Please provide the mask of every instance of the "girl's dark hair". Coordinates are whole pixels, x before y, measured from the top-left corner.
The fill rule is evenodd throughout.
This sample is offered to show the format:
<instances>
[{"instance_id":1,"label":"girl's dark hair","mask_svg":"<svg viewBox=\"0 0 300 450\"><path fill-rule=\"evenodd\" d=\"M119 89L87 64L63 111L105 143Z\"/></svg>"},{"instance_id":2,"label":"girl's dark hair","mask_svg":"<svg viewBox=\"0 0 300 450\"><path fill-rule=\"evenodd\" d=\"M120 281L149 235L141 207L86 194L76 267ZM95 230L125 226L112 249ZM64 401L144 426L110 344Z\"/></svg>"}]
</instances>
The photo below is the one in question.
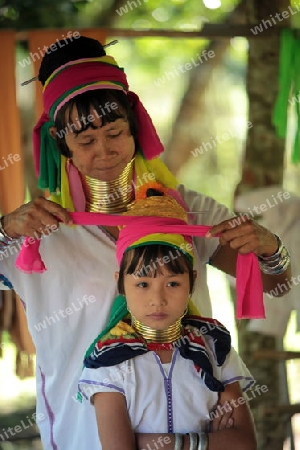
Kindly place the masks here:
<instances>
[{"instance_id":1,"label":"girl's dark hair","mask_svg":"<svg viewBox=\"0 0 300 450\"><path fill-rule=\"evenodd\" d=\"M120 267L118 282L118 289L120 294L125 295L124 284L124 276L128 274L138 278L140 276L150 276L155 277L159 274L162 274L162 266L166 268L170 273L178 274L189 273L190 290L190 294L192 293L194 284L194 276L192 260L180 250L164 244L154 244L152 245L146 245L130 249L124 253ZM161 261L164 256L168 256L170 261L160 264L157 260L158 257ZM141 265L141 261L143 261L143 265Z\"/></svg>"},{"instance_id":2,"label":"girl's dark hair","mask_svg":"<svg viewBox=\"0 0 300 450\"><path fill-rule=\"evenodd\" d=\"M69 132L74 130L74 126L71 120L71 112L75 106L78 112L77 125L80 123L80 131L84 131L89 128L96 129L92 121L86 121L87 117L91 114L91 109L93 110L95 119L101 115L102 125L116 120L120 118L128 120L131 133L137 144L137 126L132 107L125 93L119 90L99 89L81 94L72 99L63 106L58 113L55 122L57 133L56 141L59 149L62 154L67 157L71 157L72 155L65 142L65 137ZM84 58L104 56L107 54L99 41L81 35L79 38L66 38L60 41L55 52L45 53L40 68L38 77L43 86L52 73L59 67L68 62ZM82 116L85 120L81 120Z\"/></svg>"}]
</instances>

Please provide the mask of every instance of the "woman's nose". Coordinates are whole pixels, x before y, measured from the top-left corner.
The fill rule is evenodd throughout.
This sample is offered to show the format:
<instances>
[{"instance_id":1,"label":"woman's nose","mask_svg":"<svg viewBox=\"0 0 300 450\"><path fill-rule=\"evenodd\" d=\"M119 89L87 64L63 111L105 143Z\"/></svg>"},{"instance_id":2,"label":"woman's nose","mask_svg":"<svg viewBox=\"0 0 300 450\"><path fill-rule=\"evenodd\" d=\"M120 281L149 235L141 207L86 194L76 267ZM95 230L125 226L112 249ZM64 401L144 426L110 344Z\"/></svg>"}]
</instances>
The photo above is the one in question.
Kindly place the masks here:
<instances>
[{"instance_id":1,"label":"woman's nose","mask_svg":"<svg viewBox=\"0 0 300 450\"><path fill-rule=\"evenodd\" d=\"M111 150L110 152L109 144L104 140L106 139L101 138L100 140L99 138L95 147L95 152L100 159L104 159L104 160L111 155Z\"/></svg>"}]
</instances>

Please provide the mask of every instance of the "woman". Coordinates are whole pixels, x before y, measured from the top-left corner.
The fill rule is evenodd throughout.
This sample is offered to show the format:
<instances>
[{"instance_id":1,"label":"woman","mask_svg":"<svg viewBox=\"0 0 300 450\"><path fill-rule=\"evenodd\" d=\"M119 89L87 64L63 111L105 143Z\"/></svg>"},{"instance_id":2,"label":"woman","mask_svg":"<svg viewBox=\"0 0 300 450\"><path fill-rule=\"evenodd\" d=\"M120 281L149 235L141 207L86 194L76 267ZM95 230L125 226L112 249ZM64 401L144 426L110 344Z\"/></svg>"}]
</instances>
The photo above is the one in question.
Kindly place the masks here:
<instances>
[{"instance_id":1,"label":"woman","mask_svg":"<svg viewBox=\"0 0 300 450\"><path fill-rule=\"evenodd\" d=\"M178 192L190 211L206 213L190 215L190 222L212 225L211 235L221 233L220 246L217 239L195 239L197 279L195 283L195 295L201 292L201 312L207 316L211 315L206 278L205 264L209 261L216 267L234 275L237 252L246 253L252 251L265 257L261 267L269 274L262 274L265 290L273 289L279 281L283 283L290 274L289 263L273 234L251 221L246 221L233 228L229 220L233 216L227 209L210 198L178 186L175 178L157 158L163 149L150 119L138 98L128 92L126 76L112 58L105 57L103 46L97 41L81 36L43 57L38 78L45 88L43 93L45 112L35 128L34 147L36 168L39 173L39 186L53 194L47 199L39 197L0 219L1 255L0 272L6 285L14 288L25 303L28 323L37 351L37 409L46 419L38 423L44 448L71 450L88 446L92 449L99 449L92 406L84 411L74 400L82 355L89 343L107 321L112 301L116 294L112 274L117 268L115 257L115 240L118 234L117 227L73 227L69 211L92 211L113 213L129 210L134 199L136 186L155 179ZM19 247L15 240L23 236L41 236L41 253L48 269L45 273L25 274L16 269L15 262ZM273 266L281 267L280 274L274 274ZM97 300L85 302L86 297ZM48 230L57 227L51 235ZM99 310L102 318L99 324Z\"/></svg>"}]
</instances>

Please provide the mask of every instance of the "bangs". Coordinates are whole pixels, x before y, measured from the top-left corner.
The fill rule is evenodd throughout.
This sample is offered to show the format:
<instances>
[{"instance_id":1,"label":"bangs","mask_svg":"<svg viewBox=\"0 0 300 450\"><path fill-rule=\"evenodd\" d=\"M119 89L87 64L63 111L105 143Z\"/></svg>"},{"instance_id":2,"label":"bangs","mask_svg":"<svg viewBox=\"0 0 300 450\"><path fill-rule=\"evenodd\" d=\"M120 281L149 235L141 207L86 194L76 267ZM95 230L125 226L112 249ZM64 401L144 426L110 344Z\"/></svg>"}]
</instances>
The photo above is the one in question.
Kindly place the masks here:
<instances>
[{"instance_id":1,"label":"bangs","mask_svg":"<svg viewBox=\"0 0 300 450\"><path fill-rule=\"evenodd\" d=\"M156 277L164 274L166 269L171 274L180 274L189 273L190 289L192 292L194 281L193 264L191 258L179 249L165 244L149 244L134 248L130 248L123 256L120 268L118 282L118 287L119 293L124 295L124 275L132 275L137 278L142 277Z\"/></svg>"},{"instance_id":2,"label":"bangs","mask_svg":"<svg viewBox=\"0 0 300 450\"><path fill-rule=\"evenodd\" d=\"M72 99L64 105L58 113L55 122L56 126L59 132L68 126L73 129L74 133L80 134L78 133L85 131L89 128L96 129L96 127L93 122L99 118L101 118L102 126L115 121L118 119L123 119L130 122L131 131L134 137L136 136L136 127L130 104L126 95L124 92L118 90L106 89L96 89L80 94ZM77 111L76 117L72 119L72 114L75 107ZM92 116L92 121L87 119ZM72 125L77 128L77 131Z\"/></svg>"},{"instance_id":3,"label":"bangs","mask_svg":"<svg viewBox=\"0 0 300 450\"><path fill-rule=\"evenodd\" d=\"M153 245L141 246L128 250L125 254L123 259L124 261L124 273L131 275L156 277L163 274L163 266L168 272L176 274L182 274L189 271L189 262L187 258L180 250L168 245L158 244Z\"/></svg>"},{"instance_id":4,"label":"bangs","mask_svg":"<svg viewBox=\"0 0 300 450\"><path fill-rule=\"evenodd\" d=\"M96 129L92 121L89 122L87 118L92 115L94 120L101 117L102 122L102 126L110 122L112 122L120 118L127 119L125 111L122 111L119 103L110 91L106 90L97 90L93 91L89 91L79 95L69 101L61 111L63 121L64 119L63 128L68 124L76 123L77 127L80 123L80 132L84 131L90 128ZM71 117L75 107L77 110L77 116L74 123Z\"/></svg>"}]
</instances>

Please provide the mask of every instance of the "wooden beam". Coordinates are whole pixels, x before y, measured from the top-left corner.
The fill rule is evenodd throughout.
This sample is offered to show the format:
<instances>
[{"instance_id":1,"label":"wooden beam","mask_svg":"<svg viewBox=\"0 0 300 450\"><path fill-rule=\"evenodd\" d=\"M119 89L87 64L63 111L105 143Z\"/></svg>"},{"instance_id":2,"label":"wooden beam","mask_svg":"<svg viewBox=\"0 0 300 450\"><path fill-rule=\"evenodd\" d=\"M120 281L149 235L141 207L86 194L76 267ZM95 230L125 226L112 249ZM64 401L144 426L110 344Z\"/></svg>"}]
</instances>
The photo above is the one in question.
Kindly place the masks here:
<instances>
[{"instance_id":1,"label":"wooden beam","mask_svg":"<svg viewBox=\"0 0 300 450\"><path fill-rule=\"evenodd\" d=\"M279 25L274 25L255 34L250 30L258 26L262 26L262 23L254 24L221 24L206 23L200 31L188 31L159 29L152 29L138 30L118 28L110 28L106 29L107 36L119 37L142 38L152 37L165 38L178 38L183 39L200 38L219 39L240 36L238 37L257 38L265 38L271 35L278 35L282 29L286 28ZM28 31L22 31L20 32L16 32L16 41L26 41L28 37ZM77 28L76 31L83 35L87 28L81 29ZM61 29L56 29L51 31L56 31L59 36Z\"/></svg>"},{"instance_id":2,"label":"wooden beam","mask_svg":"<svg viewBox=\"0 0 300 450\"><path fill-rule=\"evenodd\" d=\"M296 403L298 404L289 404L283 405L285 404L275 405L263 405L258 408L259 412L262 415L277 414L287 414L291 416L295 414L299 414L300 412L300 403Z\"/></svg>"},{"instance_id":3,"label":"wooden beam","mask_svg":"<svg viewBox=\"0 0 300 450\"><path fill-rule=\"evenodd\" d=\"M256 359L280 360L287 361L285 360L299 359L300 357L300 352L298 351L290 351L270 350L259 350L261 351L257 351L253 352L253 357Z\"/></svg>"}]
</instances>

